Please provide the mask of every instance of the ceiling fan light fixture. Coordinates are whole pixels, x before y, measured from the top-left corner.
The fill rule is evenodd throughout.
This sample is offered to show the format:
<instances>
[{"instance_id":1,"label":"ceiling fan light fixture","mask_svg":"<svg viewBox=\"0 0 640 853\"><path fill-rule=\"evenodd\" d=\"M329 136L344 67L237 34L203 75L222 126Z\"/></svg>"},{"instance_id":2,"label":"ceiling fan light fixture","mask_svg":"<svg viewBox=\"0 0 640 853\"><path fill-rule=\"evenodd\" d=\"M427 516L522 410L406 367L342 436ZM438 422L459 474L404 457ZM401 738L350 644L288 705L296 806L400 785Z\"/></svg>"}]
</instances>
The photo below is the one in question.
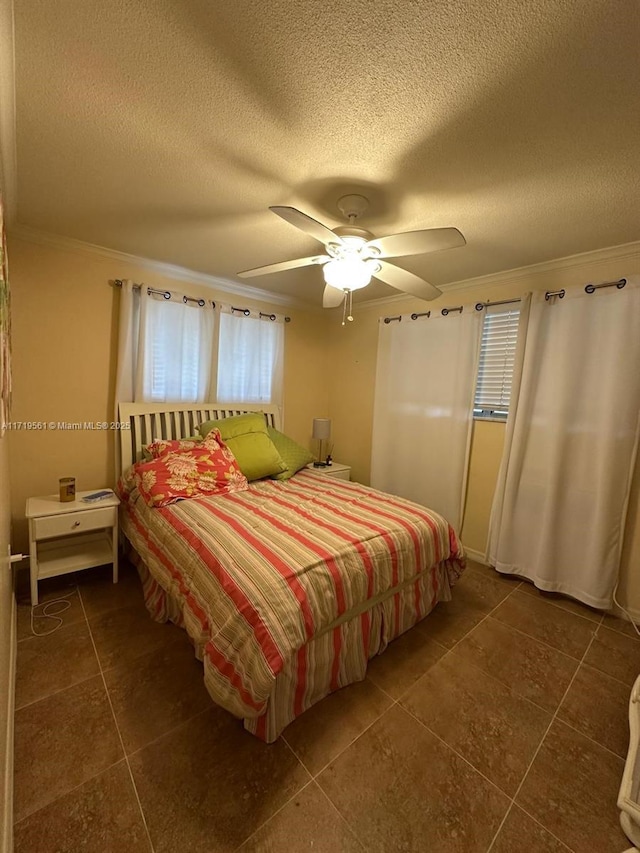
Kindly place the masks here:
<instances>
[{"instance_id":1,"label":"ceiling fan light fixture","mask_svg":"<svg viewBox=\"0 0 640 853\"><path fill-rule=\"evenodd\" d=\"M368 262L355 258L345 258L343 259L333 259L324 265L323 272L325 282L332 287L345 291L354 291L365 287L369 284L374 271Z\"/></svg>"}]
</instances>

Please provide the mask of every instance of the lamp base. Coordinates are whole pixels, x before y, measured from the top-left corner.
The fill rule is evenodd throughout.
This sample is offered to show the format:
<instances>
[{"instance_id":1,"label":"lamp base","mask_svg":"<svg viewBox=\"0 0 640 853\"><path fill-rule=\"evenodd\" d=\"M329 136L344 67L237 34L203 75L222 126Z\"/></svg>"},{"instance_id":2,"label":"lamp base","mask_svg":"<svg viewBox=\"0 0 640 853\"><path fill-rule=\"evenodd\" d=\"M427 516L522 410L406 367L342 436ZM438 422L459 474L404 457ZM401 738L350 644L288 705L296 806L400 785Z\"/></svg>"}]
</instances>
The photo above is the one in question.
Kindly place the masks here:
<instances>
[{"instance_id":1,"label":"lamp base","mask_svg":"<svg viewBox=\"0 0 640 853\"><path fill-rule=\"evenodd\" d=\"M313 465L315 467L327 467L327 463L325 462L314 462Z\"/></svg>"}]
</instances>

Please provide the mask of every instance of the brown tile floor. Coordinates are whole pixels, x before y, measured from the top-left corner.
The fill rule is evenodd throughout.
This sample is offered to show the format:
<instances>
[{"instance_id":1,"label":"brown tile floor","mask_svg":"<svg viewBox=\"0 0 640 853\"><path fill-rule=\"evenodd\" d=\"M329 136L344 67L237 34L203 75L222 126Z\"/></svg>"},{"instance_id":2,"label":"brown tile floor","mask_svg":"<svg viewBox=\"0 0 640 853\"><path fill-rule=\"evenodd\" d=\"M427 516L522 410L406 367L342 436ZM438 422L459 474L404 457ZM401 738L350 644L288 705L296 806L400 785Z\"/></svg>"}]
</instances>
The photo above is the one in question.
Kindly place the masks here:
<instances>
[{"instance_id":1,"label":"brown tile floor","mask_svg":"<svg viewBox=\"0 0 640 853\"><path fill-rule=\"evenodd\" d=\"M628 741L627 710L630 685L640 669L640 642L625 623L536 590L471 562L453 597L371 663L367 679L327 698L292 724L276 744L268 746L245 733L240 723L212 703L203 686L202 671L182 630L152 622L146 614L136 573L125 565L119 585L112 586L108 568L43 583L43 602L65 593L71 602L59 630L49 636L32 636L27 592L20 600L15 729L15 853L160 853L164 851L268 853L364 853L437 853L620 853L629 846L619 828L616 801ZM35 617L35 630L46 632L54 623Z\"/></svg>"}]
</instances>

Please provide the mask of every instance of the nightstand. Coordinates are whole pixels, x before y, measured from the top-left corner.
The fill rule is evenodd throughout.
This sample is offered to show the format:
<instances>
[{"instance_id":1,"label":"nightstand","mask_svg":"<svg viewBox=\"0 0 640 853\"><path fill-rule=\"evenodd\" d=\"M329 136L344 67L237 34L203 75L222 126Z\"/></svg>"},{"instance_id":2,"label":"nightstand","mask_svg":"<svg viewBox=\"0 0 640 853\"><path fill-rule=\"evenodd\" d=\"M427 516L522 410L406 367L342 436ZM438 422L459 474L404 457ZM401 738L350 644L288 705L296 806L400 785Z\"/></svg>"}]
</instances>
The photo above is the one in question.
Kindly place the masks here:
<instances>
[{"instance_id":1,"label":"nightstand","mask_svg":"<svg viewBox=\"0 0 640 853\"><path fill-rule=\"evenodd\" d=\"M343 480L350 480L351 466L334 462L331 466L319 467L314 467L313 463L306 465L307 469L317 474Z\"/></svg>"},{"instance_id":2,"label":"nightstand","mask_svg":"<svg viewBox=\"0 0 640 853\"><path fill-rule=\"evenodd\" d=\"M94 503L83 503L81 498L92 493L91 491L77 492L75 501L60 502L57 495L28 498L26 508L26 516L29 521L29 538L31 601L33 606L38 605L38 580L109 563L113 563L113 583L118 581L118 512L119 500L115 494Z\"/></svg>"}]
</instances>

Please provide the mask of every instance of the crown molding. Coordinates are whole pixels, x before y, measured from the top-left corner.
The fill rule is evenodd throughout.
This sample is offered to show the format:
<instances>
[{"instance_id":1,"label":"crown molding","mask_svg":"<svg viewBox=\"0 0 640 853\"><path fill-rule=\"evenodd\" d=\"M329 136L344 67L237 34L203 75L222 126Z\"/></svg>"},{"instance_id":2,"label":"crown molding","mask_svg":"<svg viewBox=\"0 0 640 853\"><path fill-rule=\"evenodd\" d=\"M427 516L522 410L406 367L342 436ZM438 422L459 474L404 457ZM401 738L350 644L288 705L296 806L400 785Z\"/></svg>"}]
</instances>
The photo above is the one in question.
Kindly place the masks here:
<instances>
[{"instance_id":1,"label":"crown molding","mask_svg":"<svg viewBox=\"0 0 640 853\"><path fill-rule=\"evenodd\" d=\"M15 221L17 205L17 164L16 141L15 90L14 18L13 9L13 0L0 0L0 182L2 189L3 202L7 228Z\"/></svg>"},{"instance_id":2,"label":"crown molding","mask_svg":"<svg viewBox=\"0 0 640 853\"><path fill-rule=\"evenodd\" d=\"M321 311L322 309L293 297L237 283L221 277L215 276L164 262L142 257L36 229L23 225L15 225L8 229L11 236L33 243L72 252L97 256L121 263L131 264L176 280L205 285L217 291L245 297L266 303L296 307L309 311Z\"/></svg>"},{"instance_id":3,"label":"crown molding","mask_svg":"<svg viewBox=\"0 0 640 853\"><path fill-rule=\"evenodd\" d=\"M589 268L596 264L631 259L640 264L640 240L616 246L608 247L500 272L444 284L438 286L444 295L455 292L484 286L499 287L506 287L533 276L541 276L567 269ZM368 301L361 300L357 304L365 307L386 305L414 301L415 297L404 294L399 294Z\"/></svg>"},{"instance_id":4,"label":"crown molding","mask_svg":"<svg viewBox=\"0 0 640 853\"><path fill-rule=\"evenodd\" d=\"M308 311L319 312L324 309L293 297L234 282L224 278L191 270L177 265L138 256L22 225L14 225L8 229L11 235L30 242L77 253L91 254L118 262L135 265L177 280L201 284L221 292L242 296L264 302L301 308ZM486 275L439 285L443 295L484 286L499 287L512 285L523 279L550 274L561 270L587 268L599 263L629 259L640 261L640 240L629 243L600 249ZM364 309L413 301L415 297L401 293L370 300L358 300L356 305Z\"/></svg>"}]
</instances>

